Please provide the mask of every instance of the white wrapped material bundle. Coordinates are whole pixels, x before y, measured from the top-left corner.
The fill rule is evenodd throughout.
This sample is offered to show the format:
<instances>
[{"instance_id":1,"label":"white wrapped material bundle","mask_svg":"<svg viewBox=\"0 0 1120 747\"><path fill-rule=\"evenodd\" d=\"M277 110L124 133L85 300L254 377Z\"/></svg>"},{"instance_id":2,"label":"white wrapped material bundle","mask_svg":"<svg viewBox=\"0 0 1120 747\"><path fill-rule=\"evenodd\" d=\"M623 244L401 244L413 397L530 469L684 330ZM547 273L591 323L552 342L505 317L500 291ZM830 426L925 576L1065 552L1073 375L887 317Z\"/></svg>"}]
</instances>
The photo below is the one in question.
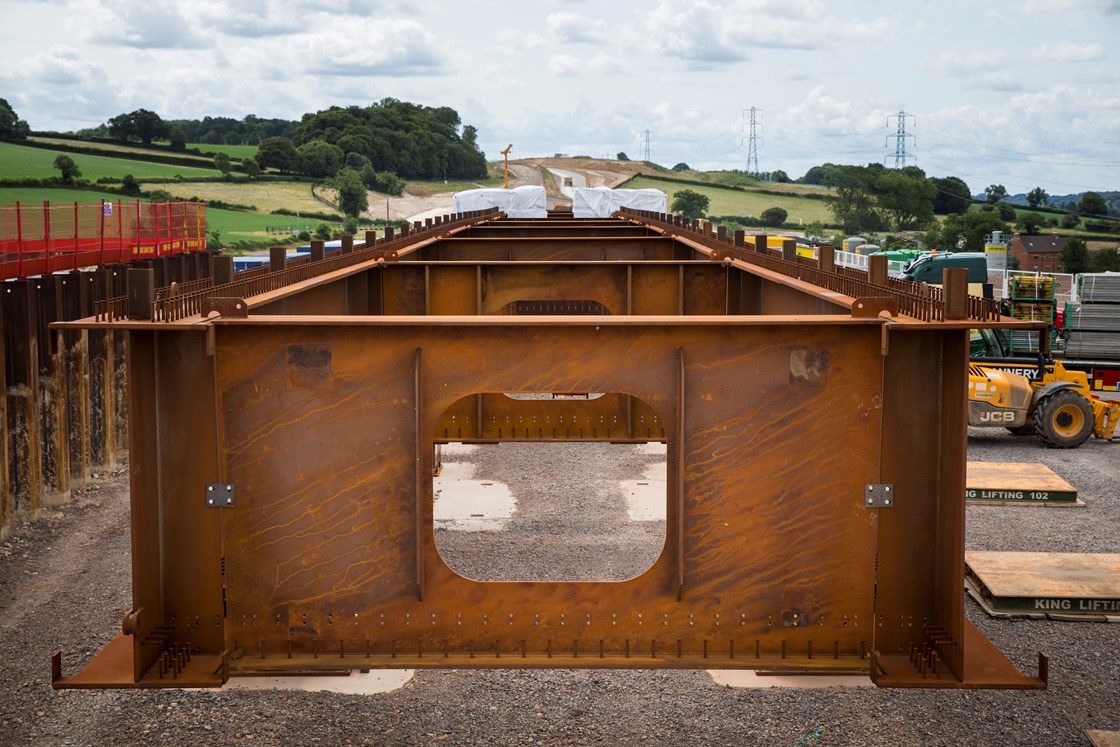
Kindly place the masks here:
<instances>
[{"instance_id":1,"label":"white wrapped material bundle","mask_svg":"<svg viewBox=\"0 0 1120 747\"><path fill-rule=\"evenodd\" d=\"M663 213L667 212L667 197L664 192L654 189L611 189L604 186L594 188L575 188L573 200L573 213L575 218L608 218L621 207Z\"/></svg>"},{"instance_id":2,"label":"white wrapped material bundle","mask_svg":"<svg viewBox=\"0 0 1120 747\"><path fill-rule=\"evenodd\" d=\"M523 186L512 189L500 189L486 188L462 191L454 194L452 212L459 213L496 208L505 213L511 218L535 219L547 217L547 198L543 186Z\"/></svg>"}]
</instances>

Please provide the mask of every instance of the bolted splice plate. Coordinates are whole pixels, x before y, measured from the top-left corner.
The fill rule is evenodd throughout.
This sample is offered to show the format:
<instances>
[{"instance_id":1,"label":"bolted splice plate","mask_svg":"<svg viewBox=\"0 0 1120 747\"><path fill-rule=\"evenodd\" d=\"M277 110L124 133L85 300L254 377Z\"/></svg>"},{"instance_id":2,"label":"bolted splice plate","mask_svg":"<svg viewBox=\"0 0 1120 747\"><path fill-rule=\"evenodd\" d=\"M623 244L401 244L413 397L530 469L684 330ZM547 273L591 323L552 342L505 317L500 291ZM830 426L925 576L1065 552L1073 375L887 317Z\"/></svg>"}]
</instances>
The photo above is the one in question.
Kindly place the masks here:
<instances>
[{"instance_id":1,"label":"bolted splice plate","mask_svg":"<svg viewBox=\"0 0 1120 747\"><path fill-rule=\"evenodd\" d=\"M893 484L867 484L865 488L865 506L869 508L893 508L895 500Z\"/></svg>"},{"instance_id":2,"label":"bolted splice plate","mask_svg":"<svg viewBox=\"0 0 1120 747\"><path fill-rule=\"evenodd\" d=\"M229 483L207 484L206 497L206 502L207 506L217 508L227 508L235 506L235 496L233 484Z\"/></svg>"}]
</instances>

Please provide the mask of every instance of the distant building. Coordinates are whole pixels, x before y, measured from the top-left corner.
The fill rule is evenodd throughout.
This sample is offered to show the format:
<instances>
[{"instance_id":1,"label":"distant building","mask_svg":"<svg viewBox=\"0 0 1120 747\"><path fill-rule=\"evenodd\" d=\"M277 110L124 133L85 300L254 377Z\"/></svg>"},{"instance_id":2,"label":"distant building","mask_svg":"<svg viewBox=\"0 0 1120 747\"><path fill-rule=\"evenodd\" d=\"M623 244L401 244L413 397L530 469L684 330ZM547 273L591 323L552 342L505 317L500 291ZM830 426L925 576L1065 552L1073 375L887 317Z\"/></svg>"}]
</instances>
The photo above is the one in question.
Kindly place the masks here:
<instances>
[{"instance_id":1,"label":"distant building","mask_svg":"<svg viewBox=\"0 0 1120 747\"><path fill-rule=\"evenodd\" d=\"M1054 234L1048 236L1038 235L1030 235L1024 236L1014 233L1008 252L1010 256L1016 259L1021 270L1054 273L1059 272L1058 257L1067 240Z\"/></svg>"}]
</instances>

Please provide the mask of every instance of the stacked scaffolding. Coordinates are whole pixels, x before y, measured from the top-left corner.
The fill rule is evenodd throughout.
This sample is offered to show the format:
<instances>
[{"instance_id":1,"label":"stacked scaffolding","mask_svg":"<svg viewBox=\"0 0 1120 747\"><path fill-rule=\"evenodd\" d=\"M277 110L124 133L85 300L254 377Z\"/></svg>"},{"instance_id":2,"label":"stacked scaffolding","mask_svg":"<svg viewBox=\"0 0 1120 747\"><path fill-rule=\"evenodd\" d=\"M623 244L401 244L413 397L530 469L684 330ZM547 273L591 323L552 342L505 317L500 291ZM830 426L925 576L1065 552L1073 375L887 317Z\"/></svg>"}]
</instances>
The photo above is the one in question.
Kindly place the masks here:
<instances>
[{"instance_id":1,"label":"stacked scaffolding","mask_svg":"<svg viewBox=\"0 0 1120 747\"><path fill-rule=\"evenodd\" d=\"M1047 275L1017 275L1010 278L1009 283L1010 315L1018 319L1047 322L1053 329L1056 308L1054 292L1054 278ZM1038 331L1012 331L1011 336L1011 347L1013 352L1037 352L1039 348ZM1052 331L1051 346L1054 342Z\"/></svg>"}]
</instances>

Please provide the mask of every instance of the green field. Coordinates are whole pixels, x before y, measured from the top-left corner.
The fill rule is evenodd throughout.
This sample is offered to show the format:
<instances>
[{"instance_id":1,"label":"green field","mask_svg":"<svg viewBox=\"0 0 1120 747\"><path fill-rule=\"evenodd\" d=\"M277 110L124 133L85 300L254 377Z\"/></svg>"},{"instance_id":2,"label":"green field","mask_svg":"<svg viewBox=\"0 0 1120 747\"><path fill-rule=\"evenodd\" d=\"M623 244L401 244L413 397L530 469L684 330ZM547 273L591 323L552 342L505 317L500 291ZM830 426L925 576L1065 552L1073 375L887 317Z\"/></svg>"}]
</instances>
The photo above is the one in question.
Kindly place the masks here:
<instances>
[{"instance_id":1,"label":"green field","mask_svg":"<svg viewBox=\"0 0 1120 747\"><path fill-rule=\"evenodd\" d=\"M92 181L105 177L120 178L129 173L139 180L147 178L173 178L177 176L191 178L221 176L219 170L170 165L102 156L95 156L34 148L0 142L0 179L30 178L41 179L59 176L59 172L52 164L57 155L67 155L76 163L81 172L81 179Z\"/></svg>"},{"instance_id":2,"label":"green field","mask_svg":"<svg viewBox=\"0 0 1120 747\"><path fill-rule=\"evenodd\" d=\"M149 148L139 145L128 145L97 140L81 141L65 138L33 136L28 140L51 145L55 144L97 149L109 153L131 154L129 153L154 154L164 158L203 159L209 157L203 154L223 152L236 161L249 157L255 157L258 147L254 145L235 145L192 143L187 144L187 148L197 148L200 153L192 153ZM169 146L168 140L156 143L163 146Z\"/></svg>"},{"instance_id":3,"label":"green field","mask_svg":"<svg viewBox=\"0 0 1120 747\"><path fill-rule=\"evenodd\" d=\"M292 240L292 231L306 230L312 232L323 220L298 219L293 216L279 216L260 213L207 208L207 231L219 230L222 244L231 244L241 242L251 242L263 246L282 243ZM340 228L340 222L329 225Z\"/></svg>"},{"instance_id":4,"label":"green field","mask_svg":"<svg viewBox=\"0 0 1120 747\"><path fill-rule=\"evenodd\" d=\"M817 199L809 199L792 196L782 196L699 185L683 184L644 177L639 177L625 184L625 188L634 189L654 188L667 193L670 206L674 196L678 191L686 189L708 196L710 203L707 214L721 216L751 215L757 217L765 210L772 207L779 207L788 211L787 223L795 225L815 222L828 223L834 218L825 201Z\"/></svg>"},{"instance_id":5,"label":"green field","mask_svg":"<svg viewBox=\"0 0 1120 747\"><path fill-rule=\"evenodd\" d=\"M504 178L487 177L476 182L452 181L445 183L441 181L427 181L411 180L406 183L405 193L422 196L426 194L435 193L456 192L480 188L480 186L491 187L503 187Z\"/></svg>"},{"instance_id":6,"label":"green field","mask_svg":"<svg viewBox=\"0 0 1120 747\"><path fill-rule=\"evenodd\" d=\"M135 201L136 198L98 191L71 189L33 188L24 188L9 187L0 189L0 204L10 204L19 203L40 205L46 200L52 205L77 202L81 203L98 202L102 199L115 202L120 200Z\"/></svg>"},{"instance_id":7,"label":"green field","mask_svg":"<svg viewBox=\"0 0 1120 747\"><path fill-rule=\"evenodd\" d=\"M221 201L231 204L254 206L257 210L266 213L281 208L302 212L335 212L330 208L311 197L311 184L307 182L242 182L187 182L158 185L179 199L199 198L204 201Z\"/></svg>"},{"instance_id":8,"label":"green field","mask_svg":"<svg viewBox=\"0 0 1120 747\"><path fill-rule=\"evenodd\" d=\"M715 186L738 187L749 189L787 193L796 195L807 194L827 195L832 192L827 188L811 185L765 181L752 177L740 172L724 171L702 172L692 171L666 173L666 177L677 178L706 183Z\"/></svg>"},{"instance_id":9,"label":"green field","mask_svg":"<svg viewBox=\"0 0 1120 747\"><path fill-rule=\"evenodd\" d=\"M188 143L187 148L196 148L202 153L227 153L235 162L248 157L255 157L258 150L257 145L236 145L193 143Z\"/></svg>"},{"instance_id":10,"label":"green field","mask_svg":"<svg viewBox=\"0 0 1120 747\"><path fill-rule=\"evenodd\" d=\"M108 157L117 157L128 158L130 154L142 154L157 155L162 158L173 159L179 159L187 161L192 160L204 159L207 157L196 154L176 152L147 148L141 145L127 145L97 140L73 140L73 139L33 136L28 138L28 142L40 143L48 145L68 146L95 149L104 153Z\"/></svg>"}]
</instances>

